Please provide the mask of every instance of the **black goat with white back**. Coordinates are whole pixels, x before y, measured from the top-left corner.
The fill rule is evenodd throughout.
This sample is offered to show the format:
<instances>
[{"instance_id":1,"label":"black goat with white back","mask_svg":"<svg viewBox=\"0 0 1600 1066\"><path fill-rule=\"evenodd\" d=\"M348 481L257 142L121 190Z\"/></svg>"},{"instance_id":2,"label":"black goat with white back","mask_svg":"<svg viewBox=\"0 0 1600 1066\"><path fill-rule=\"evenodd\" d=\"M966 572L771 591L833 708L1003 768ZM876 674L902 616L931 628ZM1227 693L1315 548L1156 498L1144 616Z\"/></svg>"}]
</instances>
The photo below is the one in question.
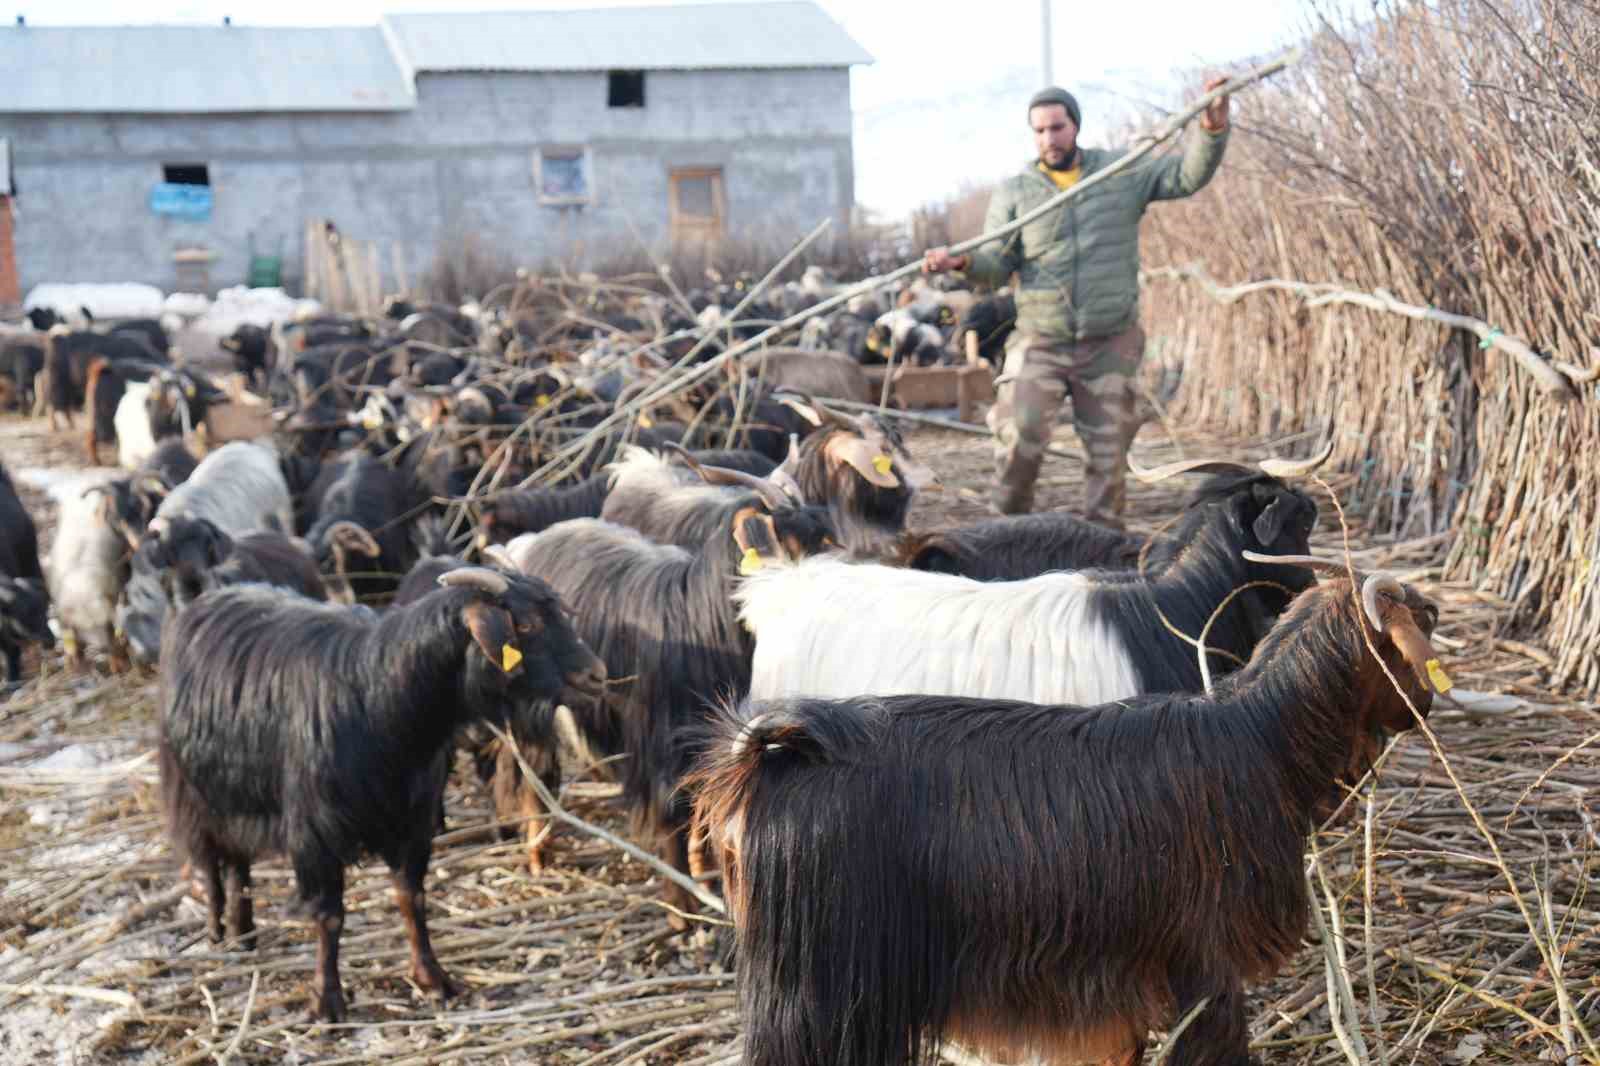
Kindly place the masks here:
<instances>
[{"instance_id":1,"label":"black goat with white back","mask_svg":"<svg viewBox=\"0 0 1600 1066\"><path fill-rule=\"evenodd\" d=\"M1258 493L1254 485L1199 506L1184 550L1162 571L1147 577L1135 571L1054 572L1019 581L981 582L958 576L820 558L755 574L736 591L741 618L757 637L751 688L753 698L915 693L1089 703L1145 692L1200 690L1206 676L1242 663L1293 595L1311 582L1308 573L1282 571L1241 557L1248 550L1294 555L1307 551L1317 509L1309 497L1278 482ZM1209 655L1202 669L1195 641L1203 639Z\"/></svg>"}]
</instances>

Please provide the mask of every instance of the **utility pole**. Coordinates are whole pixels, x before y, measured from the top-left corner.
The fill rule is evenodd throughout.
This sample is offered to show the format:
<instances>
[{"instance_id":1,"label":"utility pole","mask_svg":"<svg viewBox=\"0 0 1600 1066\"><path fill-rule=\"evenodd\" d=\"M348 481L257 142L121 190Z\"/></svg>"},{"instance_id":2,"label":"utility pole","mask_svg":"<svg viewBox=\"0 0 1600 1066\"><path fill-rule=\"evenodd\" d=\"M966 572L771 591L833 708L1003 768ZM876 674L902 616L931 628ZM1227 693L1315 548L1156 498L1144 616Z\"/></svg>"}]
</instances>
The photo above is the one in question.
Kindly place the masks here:
<instances>
[{"instance_id":1,"label":"utility pole","mask_svg":"<svg viewBox=\"0 0 1600 1066\"><path fill-rule=\"evenodd\" d=\"M1054 85L1052 55L1051 0L1041 0L1041 28L1043 84L1047 86Z\"/></svg>"}]
</instances>

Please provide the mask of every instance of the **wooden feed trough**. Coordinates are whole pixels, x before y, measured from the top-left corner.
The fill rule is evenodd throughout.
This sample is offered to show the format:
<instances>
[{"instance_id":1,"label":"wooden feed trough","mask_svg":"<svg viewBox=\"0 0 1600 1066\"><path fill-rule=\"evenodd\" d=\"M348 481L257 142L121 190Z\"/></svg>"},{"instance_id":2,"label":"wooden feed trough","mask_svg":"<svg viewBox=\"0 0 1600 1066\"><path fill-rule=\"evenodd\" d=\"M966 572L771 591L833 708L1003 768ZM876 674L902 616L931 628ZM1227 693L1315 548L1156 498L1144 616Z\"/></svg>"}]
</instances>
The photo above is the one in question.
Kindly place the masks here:
<instances>
[{"instance_id":1,"label":"wooden feed trough","mask_svg":"<svg viewBox=\"0 0 1600 1066\"><path fill-rule=\"evenodd\" d=\"M889 403L904 410L957 407L959 421L976 423L980 406L994 402L995 396L992 373L985 363L954 366L916 367L898 366L894 369L893 382L889 386ZM869 367L863 368L877 398L882 398L888 373L888 366Z\"/></svg>"}]
</instances>

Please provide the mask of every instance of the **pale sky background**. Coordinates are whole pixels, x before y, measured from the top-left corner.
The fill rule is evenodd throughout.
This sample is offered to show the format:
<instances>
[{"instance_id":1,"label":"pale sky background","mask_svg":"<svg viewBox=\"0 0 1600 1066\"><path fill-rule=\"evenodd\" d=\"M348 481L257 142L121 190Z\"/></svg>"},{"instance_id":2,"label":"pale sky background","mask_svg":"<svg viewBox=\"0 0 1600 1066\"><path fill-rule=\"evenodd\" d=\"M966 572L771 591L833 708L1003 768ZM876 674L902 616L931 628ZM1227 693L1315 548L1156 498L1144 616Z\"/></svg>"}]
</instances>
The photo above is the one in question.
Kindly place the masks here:
<instances>
[{"instance_id":1,"label":"pale sky background","mask_svg":"<svg viewBox=\"0 0 1600 1066\"><path fill-rule=\"evenodd\" d=\"M1042 84L1041 0L818 0L877 61L852 70L857 202L890 218L953 193L964 183L989 181L1015 171L1032 153L1025 112L1026 99ZM1084 111L1083 140L1104 145L1112 127L1138 103L1172 104L1183 73L1199 68L1221 72L1242 69L1250 58L1273 54L1305 35L1310 0L1231 0L1226 4L1173 0L1053 0L1052 37L1055 81L1077 94ZM13 0L5 19L20 13L33 25L161 23L218 23L228 14L237 25L374 24L382 13L590 8L672 5L674 0L196 0L142 3L125 0Z\"/></svg>"}]
</instances>

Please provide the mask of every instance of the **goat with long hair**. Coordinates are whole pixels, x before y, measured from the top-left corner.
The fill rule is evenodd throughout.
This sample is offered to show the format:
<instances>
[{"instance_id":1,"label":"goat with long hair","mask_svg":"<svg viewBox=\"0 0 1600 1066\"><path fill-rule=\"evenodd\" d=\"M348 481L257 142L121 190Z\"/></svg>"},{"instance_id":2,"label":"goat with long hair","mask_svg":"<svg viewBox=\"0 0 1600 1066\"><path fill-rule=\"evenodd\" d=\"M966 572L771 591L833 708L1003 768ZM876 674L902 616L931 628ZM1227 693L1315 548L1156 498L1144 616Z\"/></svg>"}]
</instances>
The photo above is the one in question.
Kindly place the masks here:
<instances>
[{"instance_id":1,"label":"goat with long hair","mask_svg":"<svg viewBox=\"0 0 1600 1066\"><path fill-rule=\"evenodd\" d=\"M1310 820L1376 733L1404 730L1431 707L1430 671L1439 669L1428 640L1438 616L1433 604L1384 574L1354 584L1340 577L1301 595L1242 668L1205 695L1147 694L1087 708L920 695L754 702L719 719L695 778L697 830L717 847L737 931L746 1065L914 1066L934 1061L938 1043L953 1040L1000 1061L1139 1061L1146 1032L1207 1001L1172 1051L1178 1066L1249 1062L1242 987L1275 974L1300 946L1310 912L1302 860Z\"/></svg>"},{"instance_id":2,"label":"goat with long hair","mask_svg":"<svg viewBox=\"0 0 1600 1066\"><path fill-rule=\"evenodd\" d=\"M825 511L799 506L764 480L747 476L752 492L723 504L718 531L697 551L652 542L634 530L595 519L572 520L514 540L502 550L507 564L550 582L574 612L580 634L600 654L618 687L608 696L608 713L573 711L580 737L601 756L626 755L618 764L625 804L635 813L637 827L653 838L663 857L683 872L692 872L687 838L688 800L678 789L692 762L689 734L703 721L712 700L743 694L749 683L751 639L738 620L728 594L742 575L833 547ZM671 883L664 890L669 904L681 910L693 910L692 897ZM529 738L537 748L552 750L556 737Z\"/></svg>"},{"instance_id":3,"label":"goat with long hair","mask_svg":"<svg viewBox=\"0 0 1600 1066\"><path fill-rule=\"evenodd\" d=\"M363 853L375 853L389 865L411 948L411 977L425 990L447 997L454 988L432 952L425 920L423 886L447 771L444 755L456 730L474 720L500 721L525 701L572 692L575 701L599 698L604 667L574 633L557 596L542 582L477 567L443 575L440 588L409 606L378 615L366 608L316 604L286 590L248 584L207 593L175 617L162 636L159 758L163 805L171 838L206 881L211 938L232 937L253 940L249 866L262 853L284 853L293 865L300 903L308 908L318 931L318 989L312 1016L338 1022L346 1012L338 968L345 868Z\"/></svg>"}]
</instances>

